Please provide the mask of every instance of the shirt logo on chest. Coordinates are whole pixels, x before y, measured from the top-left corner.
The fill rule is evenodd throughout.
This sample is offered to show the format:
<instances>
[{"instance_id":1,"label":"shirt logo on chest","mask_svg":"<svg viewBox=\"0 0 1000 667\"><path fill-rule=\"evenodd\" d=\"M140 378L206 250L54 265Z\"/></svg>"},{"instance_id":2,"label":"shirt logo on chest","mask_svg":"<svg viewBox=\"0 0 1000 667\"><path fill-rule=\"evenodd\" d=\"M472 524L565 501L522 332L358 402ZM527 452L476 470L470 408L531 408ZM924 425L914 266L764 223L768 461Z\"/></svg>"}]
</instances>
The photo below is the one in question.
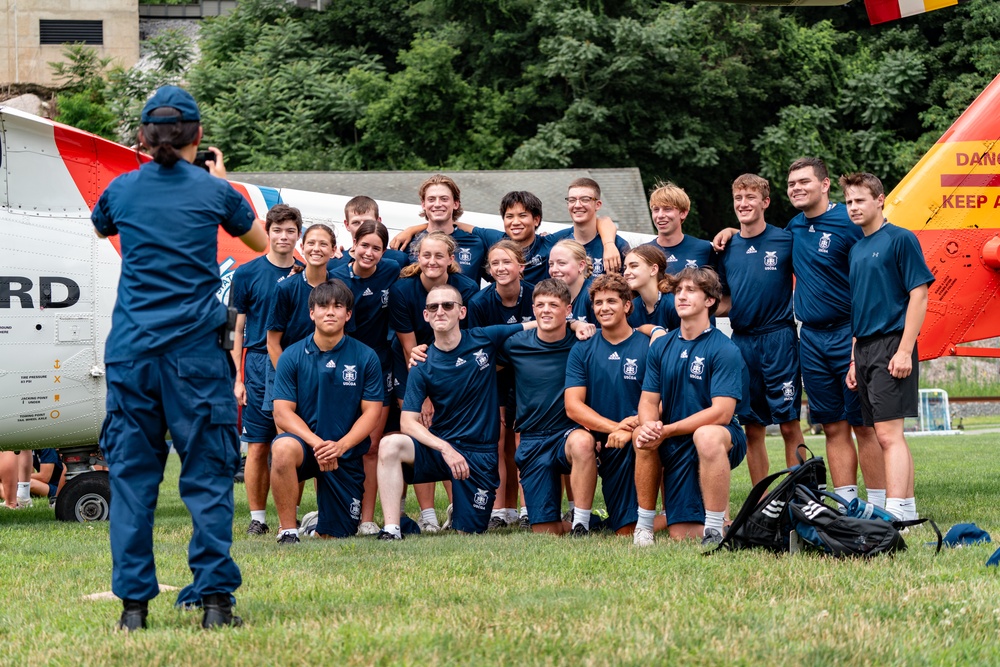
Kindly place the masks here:
<instances>
[{"instance_id":1,"label":"shirt logo on chest","mask_svg":"<svg viewBox=\"0 0 1000 667\"><path fill-rule=\"evenodd\" d=\"M688 353L687 349L686 349L681 352L680 357L682 359L687 359L688 357Z\"/></svg>"},{"instance_id":2,"label":"shirt logo on chest","mask_svg":"<svg viewBox=\"0 0 1000 667\"><path fill-rule=\"evenodd\" d=\"M745 254L755 254L758 252L757 251L754 246L751 245L748 249L747 249Z\"/></svg>"},{"instance_id":3,"label":"shirt logo on chest","mask_svg":"<svg viewBox=\"0 0 1000 667\"><path fill-rule=\"evenodd\" d=\"M516 316L512 315L508 319L506 323L509 324L513 324L517 323L517 319Z\"/></svg>"},{"instance_id":4,"label":"shirt logo on chest","mask_svg":"<svg viewBox=\"0 0 1000 667\"><path fill-rule=\"evenodd\" d=\"M675 263L678 261L676 257L672 254L665 260L669 263Z\"/></svg>"},{"instance_id":5,"label":"shirt logo on chest","mask_svg":"<svg viewBox=\"0 0 1000 667\"><path fill-rule=\"evenodd\" d=\"M698 268L697 260L693 259L686 259L686 264L685 268Z\"/></svg>"},{"instance_id":6,"label":"shirt logo on chest","mask_svg":"<svg viewBox=\"0 0 1000 667\"><path fill-rule=\"evenodd\" d=\"M593 260L593 275L599 275L604 273L604 269L603 258L597 258Z\"/></svg>"},{"instance_id":7,"label":"shirt logo on chest","mask_svg":"<svg viewBox=\"0 0 1000 667\"><path fill-rule=\"evenodd\" d=\"M777 255L777 251L765 251L765 255L764 262L765 270L776 270L778 260Z\"/></svg>"},{"instance_id":8,"label":"shirt logo on chest","mask_svg":"<svg viewBox=\"0 0 1000 667\"><path fill-rule=\"evenodd\" d=\"M389 298L389 290L384 288L381 292L381 302L383 307L387 306Z\"/></svg>"},{"instance_id":9,"label":"shirt logo on chest","mask_svg":"<svg viewBox=\"0 0 1000 667\"><path fill-rule=\"evenodd\" d=\"M543 263L543 257L540 255L536 255L529 260L528 261L528 266L537 266Z\"/></svg>"},{"instance_id":10,"label":"shirt logo on chest","mask_svg":"<svg viewBox=\"0 0 1000 667\"><path fill-rule=\"evenodd\" d=\"M694 360L690 366L690 377L693 379L697 379L701 380L704 370L704 357L695 356Z\"/></svg>"},{"instance_id":11,"label":"shirt logo on chest","mask_svg":"<svg viewBox=\"0 0 1000 667\"><path fill-rule=\"evenodd\" d=\"M489 356L481 349L473 353L474 357L481 370L487 369L489 365Z\"/></svg>"},{"instance_id":12,"label":"shirt logo on chest","mask_svg":"<svg viewBox=\"0 0 1000 667\"><path fill-rule=\"evenodd\" d=\"M819 252L828 252L831 244L831 239L832 233L821 233L822 235L818 246Z\"/></svg>"},{"instance_id":13,"label":"shirt logo on chest","mask_svg":"<svg viewBox=\"0 0 1000 667\"><path fill-rule=\"evenodd\" d=\"M373 294L372 290L370 288L366 288L364 292L362 294L363 298L365 296L372 296Z\"/></svg>"},{"instance_id":14,"label":"shirt logo on chest","mask_svg":"<svg viewBox=\"0 0 1000 667\"><path fill-rule=\"evenodd\" d=\"M620 357L616 351L615 351L607 358L610 360L620 360Z\"/></svg>"},{"instance_id":15,"label":"shirt logo on chest","mask_svg":"<svg viewBox=\"0 0 1000 667\"><path fill-rule=\"evenodd\" d=\"M343 380L345 385L354 386L357 379L357 374L356 365L345 365L342 374Z\"/></svg>"},{"instance_id":16,"label":"shirt logo on chest","mask_svg":"<svg viewBox=\"0 0 1000 667\"><path fill-rule=\"evenodd\" d=\"M872 255L873 258L878 258L879 256L879 252L873 252Z\"/></svg>"},{"instance_id":17,"label":"shirt logo on chest","mask_svg":"<svg viewBox=\"0 0 1000 667\"><path fill-rule=\"evenodd\" d=\"M465 264L470 264L472 260L472 255L471 251L467 248L458 248L458 262Z\"/></svg>"},{"instance_id":18,"label":"shirt logo on chest","mask_svg":"<svg viewBox=\"0 0 1000 667\"><path fill-rule=\"evenodd\" d=\"M336 364L334 360L330 359L326 364L326 368L328 368L332 369L336 368Z\"/></svg>"},{"instance_id":19,"label":"shirt logo on chest","mask_svg":"<svg viewBox=\"0 0 1000 667\"><path fill-rule=\"evenodd\" d=\"M458 357L455 364L455 367L458 367L464 365L467 361L460 357Z\"/></svg>"},{"instance_id":20,"label":"shirt logo on chest","mask_svg":"<svg viewBox=\"0 0 1000 667\"><path fill-rule=\"evenodd\" d=\"M638 371L637 363L637 359L626 358L623 368L624 379L631 380L636 380L636 376Z\"/></svg>"}]
</instances>

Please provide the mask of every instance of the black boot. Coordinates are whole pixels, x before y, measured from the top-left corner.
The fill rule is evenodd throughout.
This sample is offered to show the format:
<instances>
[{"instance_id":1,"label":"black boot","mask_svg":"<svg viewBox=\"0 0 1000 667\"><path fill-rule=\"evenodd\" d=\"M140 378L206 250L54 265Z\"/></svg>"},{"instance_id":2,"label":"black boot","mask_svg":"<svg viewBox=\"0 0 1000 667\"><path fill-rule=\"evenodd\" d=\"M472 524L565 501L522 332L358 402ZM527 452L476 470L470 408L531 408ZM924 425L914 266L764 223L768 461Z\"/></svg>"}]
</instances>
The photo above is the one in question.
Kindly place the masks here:
<instances>
[{"instance_id":1,"label":"black boot","mask_svg":"<svg viewBox=\"0 0 1000 667\"><path fill-rule=\"evenodd\" d=\"M146 621L148 613L148 601L127 600L127 599L123 601L123 612L116 626L116 629L128 632L141 629L145 629L147 625Z\"/></svg>"},{"instance_id":2,"label":"black boot","mask_svg":"<svg viewBox=\"0 0 1000 667\"><path fill-rule=\"evenodd\" d=\"M218 593L205 596L202 600L203 611L202 628L209 629L225 626L238 627L242 625L242 620L239 616L235 616L232 611L231 597L229 593Z\"/></svg>"}]
</instances>

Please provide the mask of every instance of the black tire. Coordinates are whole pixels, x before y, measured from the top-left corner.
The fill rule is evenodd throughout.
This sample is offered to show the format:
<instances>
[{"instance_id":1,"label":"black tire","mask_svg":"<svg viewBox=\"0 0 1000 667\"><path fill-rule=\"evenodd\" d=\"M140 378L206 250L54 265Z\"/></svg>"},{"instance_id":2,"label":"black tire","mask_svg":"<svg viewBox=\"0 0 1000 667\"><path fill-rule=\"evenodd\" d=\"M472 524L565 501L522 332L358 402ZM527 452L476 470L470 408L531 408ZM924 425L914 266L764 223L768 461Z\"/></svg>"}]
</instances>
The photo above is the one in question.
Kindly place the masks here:
<instances>
[{"instance_id":1,"label":"black tire","mask_svg":"<svg viewBox=\"0 0 1000 667\"><path fill-rule=\"evenodd\" d=\"M58 495L55 508L55 515L58 520L79 522L102 521L108 520L109 514L111 491L109 477L107 471L93 471L78 475L67 481Z\"/></svg>"}]
</instances>

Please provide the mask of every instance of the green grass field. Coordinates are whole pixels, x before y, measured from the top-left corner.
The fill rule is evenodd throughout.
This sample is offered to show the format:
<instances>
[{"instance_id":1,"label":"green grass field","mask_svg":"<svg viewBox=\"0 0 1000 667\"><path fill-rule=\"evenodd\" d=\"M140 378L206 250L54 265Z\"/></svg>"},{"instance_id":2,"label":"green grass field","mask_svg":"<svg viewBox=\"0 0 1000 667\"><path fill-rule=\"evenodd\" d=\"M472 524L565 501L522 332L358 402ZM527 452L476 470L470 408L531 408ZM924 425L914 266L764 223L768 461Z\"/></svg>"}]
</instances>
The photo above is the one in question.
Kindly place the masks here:
<instances>
[{"instance_id":1,"label":"green grass field","mask_svg":"<svg viewBox=\"0 0 1000 667\"><path fill-rule=\"evenodd\" d=\"M1000 660L1000 572L983 566L996 544L944 551L936 557L923 543L932 532L922 527L909 536L907 553L868 562L836 560L805 554L779 558L754 551L702 557L700 546L660 539L653 549L634 550L629 539L601 535L578 541L512 532L475 537L442 534L385 544L369 538L307 542L292 548L278 548L272 536L252 539L243 534L248 514L243 489L237 486L236 556L245 581L237 594L245 628L207 633L199 629L200 614L173 609L174 593L165 593L151 603L150 630L126 636L111 632L121 608L117 601L86 601L83 596L111 589L107 525L58 524L47 507L0 514L0 663L5 665L456 664L922 664L997 664ZM956 522L971 521L1000 536L1000 435L967 435L910 438L917 469L918 510L937 519L943 531ZM178 461L172 458L157 514L156 543L160 583L181 587L190 581L185 558L191 523L176 491ZM745 466L734 472L733 513L750 489ZM779 458L779 445L769 438L772 466ZM315 506L310 488L302 512ZM821 455L821 438L809 443Z\"/></svg>"}]
</instances>

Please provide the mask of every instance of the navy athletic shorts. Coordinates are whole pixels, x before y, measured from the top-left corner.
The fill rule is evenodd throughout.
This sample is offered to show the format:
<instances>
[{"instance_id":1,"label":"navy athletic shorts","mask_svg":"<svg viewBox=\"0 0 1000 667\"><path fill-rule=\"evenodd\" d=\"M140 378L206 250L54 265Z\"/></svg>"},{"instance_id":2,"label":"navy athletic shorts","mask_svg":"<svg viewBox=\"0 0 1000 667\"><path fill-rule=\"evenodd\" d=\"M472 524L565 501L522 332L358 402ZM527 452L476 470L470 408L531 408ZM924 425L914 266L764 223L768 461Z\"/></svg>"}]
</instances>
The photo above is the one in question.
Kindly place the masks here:
<instances>
[{"instance_id":1,"label":"navy athletic shorts","mask_svg":"<svg viewBox=\"0 0 1000 667\"><path fill-rule=\"evenodd\" d=\"M813 423L826 424L846 420L853 426L863 425L860 403L857 393L846 388L845 379L851 359L852 337L850 323L830 329L813 329L803 325L800 334L800 358L803 387L808 397L810 415Z\"/></svg>"},{"instance_id":2,"label":"navy athletic shorts","mask_svg":"<svg viewBox=\"0 0 1000 667\"><path fill-rule=\"evenodd\" d=\"M268 369L271 365L270 358L266 353L247 352L244 363L244 383L246 390L247 402L242 411L242 432L241 439L250 443L270 443L276 435L276 430L271 413L263 410L264 399Z\"/></svg>"},{"instance_id":3,"label":"navy athletic shorts","mask_svg":"<svg viewBox=\"0 0 1000 667\"><path fill-rule=\"evenodd\" d=\"M916 343L911 356L912 370L909 376L899 379L892 376L888 370L888 364L898 349L902 332L858 339L855 349L856 377L864 424L870 427L877 423L918 416L919 390L919 359Z\"/></svg>"},{"instance_id":4,"label":"navy athletic shorts","mask_svg":"<svg viewBox=\"0 0 1000 667\"><path fill-rule=\"evenodd\" d=\"M669 445L665 442L658 450L664 471L663 488L664 507L668 525L680 523L705 523L705 509L700 486L698 456L692 435L679 442ZM725 427L729 431L733 445L729 453L730 469L734 469L745 459L747 446L745 434L741 428L730 424Z\"/></svg>"},{"instance_id":5,"label":"navy athletic shorts","mask_svg":"<svg viewBox=\"0 0 1000 667\"><path fill-rule=\"evenodd\" d=\"M361 457L346 460L340 459L337 470L327 471L320 470L312 448L297 436L289 433L283 433L274 438L273 443L283 438L289 438L298 441L303 450L303 461L297 470L299 482L314 478L317 480L318 523L315 531L320 535L338 538L354 536L357 532L360 523L365 475Z\"/></svg>"},{"instance_id":6,"label":"navy athletic shorts","mask_svg":"<svg viewBox=\"0 0 1000 667\"><path fill-rule=\"evenodd\" d=\"M529 523L536 524L560 521L562 516L562 475L571 473L571 467L566 455L565 450L567 435L576 429L568 429L538 433L521 433L521 438L515 454L515 462L520 472L520 479L527 507Z\"/></svg>"},{"instance_id":7,"label":"navy athletic shorts","mask_svg":"<svg viewBox=\"0 0 1000 667\"><path fill-rule=\"evenodd\" d=\"M731 340L739 349L746 364L749 375L749 393L750 415L740 415L740 423L767 425L800 420L801 411L801 393L798 342L795 328L793 324L767 333L751 335L734 333Z\"/></svg>"},{"instance_id":8,"label":"navy athletic shorts","mask_svg":"<svg viewBox=\"0 0 1000 667\"><path fill-rule=\"evenodd\" d=\"M466 480L455 480L441 453L423 444L411 437L414 445L414 464L403 464L404 481L409 484L443 481L452 481L453 510L452 525L455 530L470 533L483 533L487 528L499 484L497 444L475 445L451 444L466 460L471 474Z\"/></svg>"},{"instance_id":9,"label":"navy athletic shorts","mask_svg":"<svg viewBox=\"0 0 1000 667\"><path fill-rule=\"evenodd\" d=\"M635 479L635 453L630 443L621 449L603 447L598 454L598 470L602 484L602 491L609 516L607 526L616 531L630 524L636 523L638 506ZM605 443L607 438L606 434L594 433L595 440Z\"/></svg>"}]
</instances>

